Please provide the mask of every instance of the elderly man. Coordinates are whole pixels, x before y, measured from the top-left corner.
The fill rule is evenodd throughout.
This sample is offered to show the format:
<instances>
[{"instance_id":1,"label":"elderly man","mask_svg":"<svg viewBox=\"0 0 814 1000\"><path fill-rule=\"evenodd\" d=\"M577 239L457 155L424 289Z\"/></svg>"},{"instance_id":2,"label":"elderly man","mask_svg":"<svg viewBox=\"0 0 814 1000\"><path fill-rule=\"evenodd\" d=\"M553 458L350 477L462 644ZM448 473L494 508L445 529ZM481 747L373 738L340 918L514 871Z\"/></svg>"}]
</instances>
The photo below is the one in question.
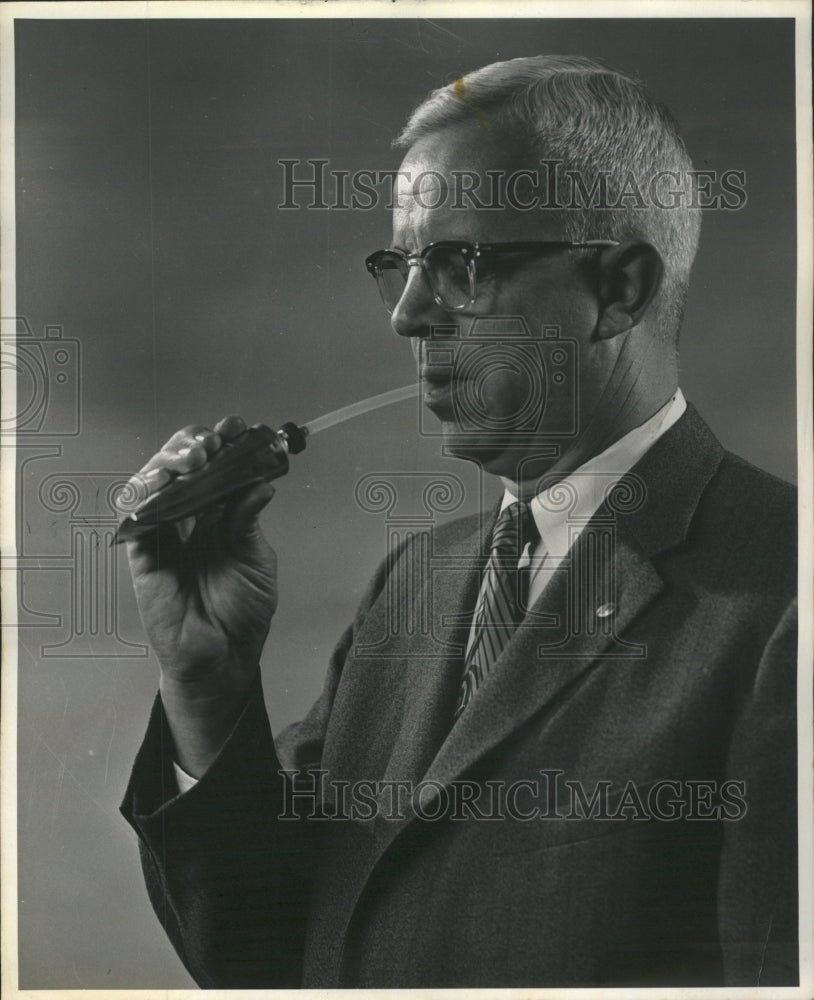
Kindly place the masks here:
<instances>
[{"instance_id":1,"label":"elderly man","mask_svg":"<svg viewBox=\"0 0 814 1000\"><path fill-rule=\"evenodd\" d=\"M304 721L272 739L257 666L276 601L274 558L256 523L274 489L265 483L236 496L219 518L172 526L128 544L139 609L162 668L160 692L122 809L140 836L146 882L158 916L195 981L205 987L380 987L789 985L796 982L795 498L792 488L726 453L678 388L677 336L700 225L696 199L680 196L692 167L671 115L636 82L584 58L543 56L490 65L434 93L413 113L398 142L406 151L396 191L392 246L367 258L398 335L411 338L429 409L441 423L445 450L501 478L506 491L497 509L446 524L389 552L332 659L322 695ZM141 472L150 491L199 466L245 428L232 418L178 432ZM423 613L426 629L399 630L394 618ZM473 190L472 178L489 178L497 206ZM465 174L470 193L449 195ZM673 185L668 208L659 182Z\"/></svg>"}]
</instances>

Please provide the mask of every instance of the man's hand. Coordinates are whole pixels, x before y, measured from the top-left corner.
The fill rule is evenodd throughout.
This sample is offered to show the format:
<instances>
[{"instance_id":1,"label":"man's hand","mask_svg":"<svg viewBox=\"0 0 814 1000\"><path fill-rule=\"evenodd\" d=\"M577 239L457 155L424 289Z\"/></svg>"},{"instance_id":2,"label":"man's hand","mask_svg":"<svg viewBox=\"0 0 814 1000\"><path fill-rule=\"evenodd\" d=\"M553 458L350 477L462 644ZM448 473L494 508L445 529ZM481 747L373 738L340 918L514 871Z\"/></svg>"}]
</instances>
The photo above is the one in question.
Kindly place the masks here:
<instances>
[{"instance_id":1,"label":"man's hand","mask_svg":"<svg viewBox=\"0 0 814 1000\"><path fill-rule=\"evenodd\" d=\"M258 528L257 516L275 493L271 484L262 484L248 488L218 511L162 527L128 544L127 549L136 597L143 624L161 666L161 696L176 745L176 761L196 778L207 769L228 735L255 674L277 600L275 555ZM221 446L246 430L240 417L227 417L211 429L194 425L177 432L130 482L141 496L154 494L174 476L202 467Z\"/></svg>"}]
</instances>

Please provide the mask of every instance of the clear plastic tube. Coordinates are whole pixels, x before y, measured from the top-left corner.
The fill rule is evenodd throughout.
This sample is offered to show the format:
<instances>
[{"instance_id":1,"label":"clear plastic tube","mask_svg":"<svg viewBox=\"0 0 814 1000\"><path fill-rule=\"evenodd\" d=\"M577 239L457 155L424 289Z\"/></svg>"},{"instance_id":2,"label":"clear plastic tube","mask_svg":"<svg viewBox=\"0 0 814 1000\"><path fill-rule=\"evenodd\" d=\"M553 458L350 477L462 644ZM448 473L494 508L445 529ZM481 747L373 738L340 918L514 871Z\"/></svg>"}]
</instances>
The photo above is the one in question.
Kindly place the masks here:
<instances>
[{"instance_id":1,"label":"clear plastic tube","mask_svg":"<svg viewBox=\"0 0 814 1000\"><path fill-rule=\"evenodd\" d=\"M421 391L421 384L417 382L406 386L376 395L330 412L302 425L302 429L310 436L320 432L338 424L366 413L407 399L416 397Z\"/></svg>"}]
</instances>

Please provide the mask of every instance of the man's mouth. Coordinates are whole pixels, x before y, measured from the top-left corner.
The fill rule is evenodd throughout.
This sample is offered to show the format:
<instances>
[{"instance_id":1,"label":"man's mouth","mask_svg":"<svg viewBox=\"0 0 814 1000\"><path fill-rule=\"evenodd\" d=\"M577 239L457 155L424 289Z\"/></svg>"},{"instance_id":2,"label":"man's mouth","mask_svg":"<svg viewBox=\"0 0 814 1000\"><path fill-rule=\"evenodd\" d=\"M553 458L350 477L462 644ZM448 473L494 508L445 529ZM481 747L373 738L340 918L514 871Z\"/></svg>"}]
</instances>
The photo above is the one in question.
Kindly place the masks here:
<instances>
[{"instance_id":1,"label":"man's mouth","mask_svg":"<svg viewBox=\"0 0 814 1000\"><path fill-rule=\"evenodd\" d=\"M443 414L447 418L451 416L453 392L457 382L449 366L435 368L428 366L422 366L419 373L423 392L423 398L425 405L439 416L443 415L440 411L450 411Z\"/></svg>"}]
</instances>

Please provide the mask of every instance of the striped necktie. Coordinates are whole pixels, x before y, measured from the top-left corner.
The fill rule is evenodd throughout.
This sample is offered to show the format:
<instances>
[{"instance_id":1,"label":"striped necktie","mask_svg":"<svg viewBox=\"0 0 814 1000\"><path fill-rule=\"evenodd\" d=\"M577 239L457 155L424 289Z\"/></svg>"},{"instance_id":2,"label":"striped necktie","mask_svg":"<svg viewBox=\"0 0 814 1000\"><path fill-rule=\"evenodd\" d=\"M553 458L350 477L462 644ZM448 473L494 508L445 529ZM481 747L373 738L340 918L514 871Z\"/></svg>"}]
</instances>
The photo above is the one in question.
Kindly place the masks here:
<instances>
[{"instance_id":1,"label":"striped necktie","mask_svg":"<svg viewBox=\"0 0 814 1000\"><path fill-rule=\"evenodd\" d=\"M467 656L459 697L454 716L457 720L485 679L522 619L525 609L525 596L522 591L526 574L518 568L518 561L526 543L534 544L539 537L529 505L523 501L516 501L501 511L493 528L490 545L490 552L475 613L475 635Z\"/></svg>"}]
</instances>

